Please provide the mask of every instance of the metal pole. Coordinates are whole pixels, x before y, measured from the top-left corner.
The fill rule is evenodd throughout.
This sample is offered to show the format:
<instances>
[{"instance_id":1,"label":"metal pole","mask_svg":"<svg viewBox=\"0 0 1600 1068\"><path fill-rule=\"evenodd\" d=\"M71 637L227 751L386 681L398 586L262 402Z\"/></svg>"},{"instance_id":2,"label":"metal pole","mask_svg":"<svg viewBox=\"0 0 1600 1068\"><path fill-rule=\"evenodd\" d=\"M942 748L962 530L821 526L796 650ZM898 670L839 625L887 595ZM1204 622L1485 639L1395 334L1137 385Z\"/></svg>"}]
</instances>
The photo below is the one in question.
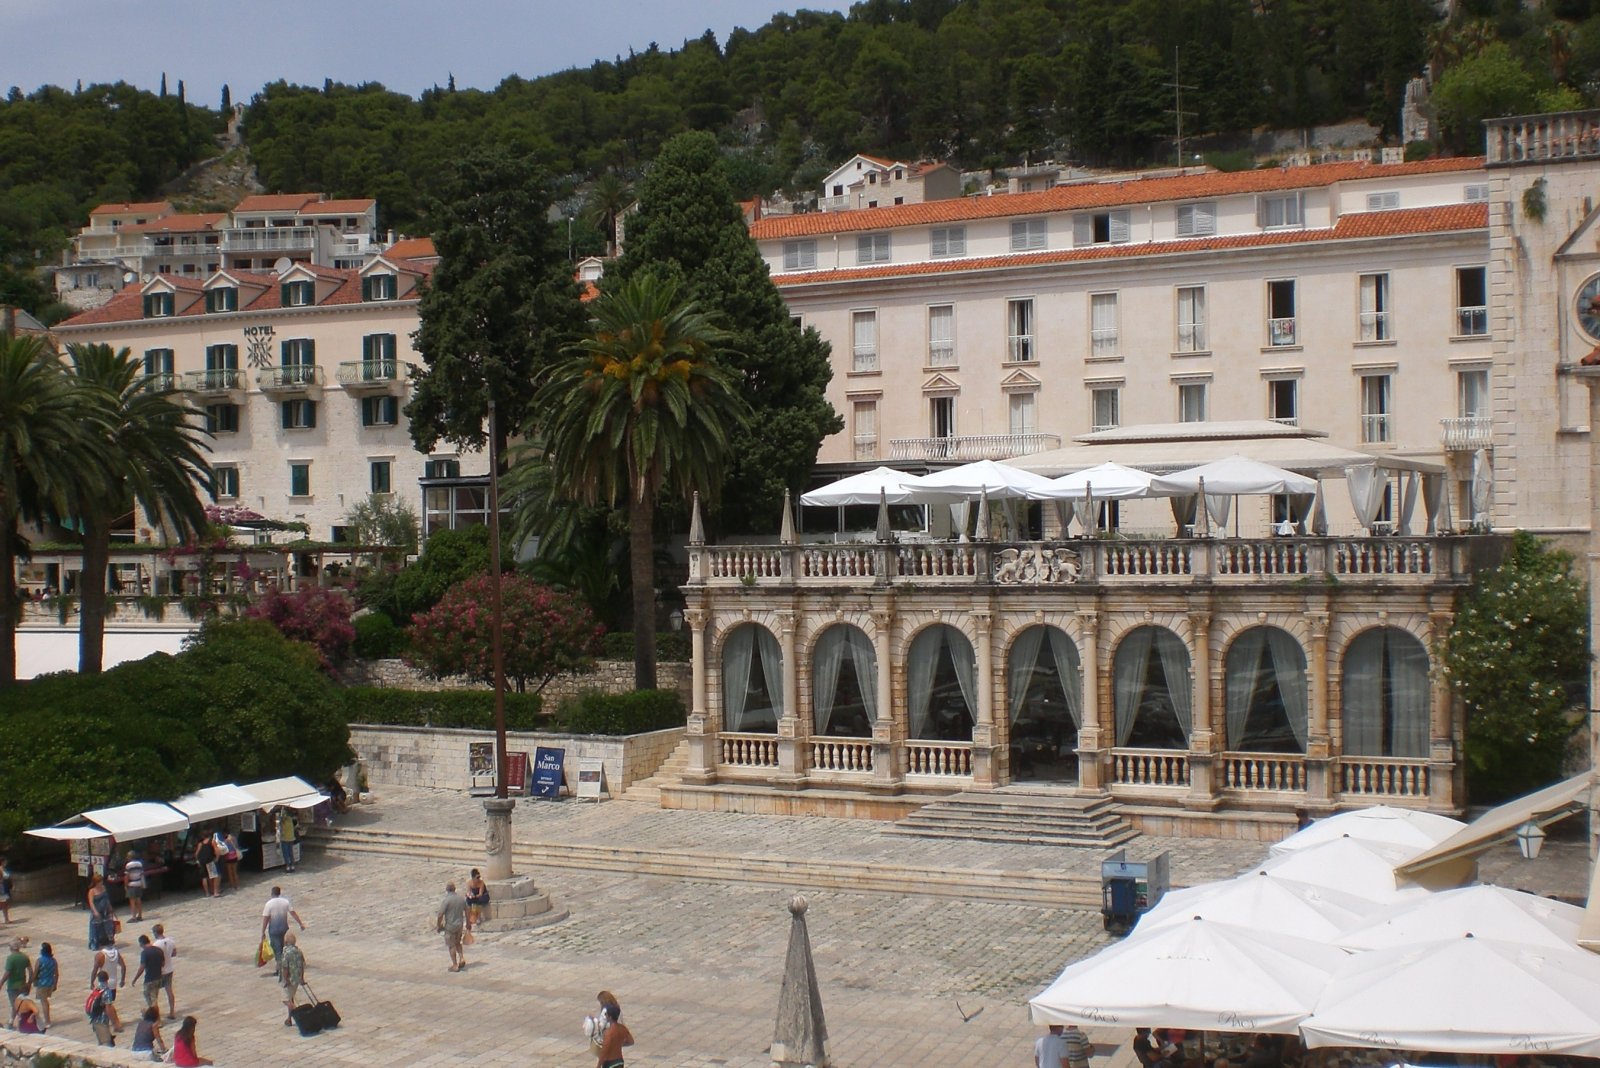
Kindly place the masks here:
<instances>
[{"instance_id":1,"label":"metal pole","mask_svg":"<svg viewBox=\"0 0 1600 1068\"><path fill-rule=\"evenodd\" d=\"M496 737L496 798L508 798L508 768L505 711L505 684L502 630L502 600L500 514L498 486L498 428L495 401L491 398L488 403L489 423L489 509L491 576L491 616L494 681L494 718Z\"/></svg>"}]
</instances>

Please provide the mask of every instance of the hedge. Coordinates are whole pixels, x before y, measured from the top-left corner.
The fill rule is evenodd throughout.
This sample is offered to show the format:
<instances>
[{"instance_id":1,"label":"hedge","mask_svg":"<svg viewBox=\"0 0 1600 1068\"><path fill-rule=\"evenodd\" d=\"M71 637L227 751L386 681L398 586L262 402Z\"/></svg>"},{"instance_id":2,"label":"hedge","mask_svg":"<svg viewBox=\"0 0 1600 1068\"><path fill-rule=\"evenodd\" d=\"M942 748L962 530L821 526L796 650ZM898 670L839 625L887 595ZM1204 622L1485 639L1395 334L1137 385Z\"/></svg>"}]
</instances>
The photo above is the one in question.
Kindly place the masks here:
<instances>
[{"instance_id":1,"label":"hedge","mask_svg":"<svg viewBox=\"0 0 1600 1068\"><path fill-rule=\"evenodd\" d=\"M405 631L394 623L388 616L380 612L371 612L354 619L355 637L352 649L356 656L363 659L382 659L398 657L409 645Z\"/></svg>"},{"instance_id":2,"label":"hedge","mask_svg":"<svg viewBox=\"0 0 1600 1068\"><path fill-rule=\"evenodd\" d=\"M418 726L477 729L494 729L494 694L486 691L425 691L372 687L351 687L344 691L348 705L350 722L373 725ZM532 693L506 693L505 699L507 729L525 731L549 729L549 718L541 715L541 697Z\"/></svg>"},{"instance_id":3,"label":"hedge","mask_svg":"<svg viewBox=\"0 0 1600 1068\"><path fill-rule=\"evenodd\" d=\"M567 733L622 736L684 726L687 715L681 696L674 690L642 690L620 694L609 694L592 691L564 704L558 716L561 730Z\"/></svg>"},{"instance_id":4,"label":"hedge","mask_svg":"<svg viewBox=\"0 0 1600 1068\"><path fill-rule=\"evenodd\" d=\"M683 632L657 632L657 662L689 662L691 648L689 635ZM632 662L634 658L634 641L632 630L610 631L601 638L601 654L602 659Z\"/></svg>"}]
</instances>

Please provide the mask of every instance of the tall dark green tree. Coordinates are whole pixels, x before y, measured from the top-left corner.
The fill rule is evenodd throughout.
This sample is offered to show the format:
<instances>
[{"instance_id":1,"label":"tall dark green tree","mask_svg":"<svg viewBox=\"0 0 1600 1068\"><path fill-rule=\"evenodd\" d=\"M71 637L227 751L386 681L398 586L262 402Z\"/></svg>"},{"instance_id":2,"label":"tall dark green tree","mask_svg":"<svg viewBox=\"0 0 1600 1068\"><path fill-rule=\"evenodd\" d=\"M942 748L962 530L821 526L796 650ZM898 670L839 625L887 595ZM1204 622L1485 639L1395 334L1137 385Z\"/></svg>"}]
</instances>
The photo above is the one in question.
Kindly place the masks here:
<instances>
[{"instance_id":1,"label":"tall dark green tree","mask_svg":"<svg viewBox=\"0 0 1600 1068\"><path fill-rule=\"evenodd\" d=\"M416 446L426 453L441 439L471 450L485 446L490 397L497 405L500 456L504 457L507 434L527 421L536 378L582 333L585 318L562 234L546 218L552 199L547 179L530 159L490 148L465 155L451 167L428 218L441 259L420 301L420 327L413 337L425 364L406 410Z\"/></svg>"},{"instance_id":2,"label":"tall dark green tree","mask_svg":"<svg viewBox=\"0 0 1600 1068\"><path fill-rule=\"evenodd\" d=\"M753 409L750 424L732 434L733 463L728 471L717 522L720 529L742 531L775 529L785 489L803 489L823 438L843 429L843 421L823 394L831 376L828 346L814 330L797 327L770 277L730 191L720 150L711 134L697 132L680 135L666 144L640 188L639 212L628 220L625 252L604 280L607 291L645 272L682 283L685 293L731 331L729 364L744 376L743 393Z\"/></svg>"}]
</instances>

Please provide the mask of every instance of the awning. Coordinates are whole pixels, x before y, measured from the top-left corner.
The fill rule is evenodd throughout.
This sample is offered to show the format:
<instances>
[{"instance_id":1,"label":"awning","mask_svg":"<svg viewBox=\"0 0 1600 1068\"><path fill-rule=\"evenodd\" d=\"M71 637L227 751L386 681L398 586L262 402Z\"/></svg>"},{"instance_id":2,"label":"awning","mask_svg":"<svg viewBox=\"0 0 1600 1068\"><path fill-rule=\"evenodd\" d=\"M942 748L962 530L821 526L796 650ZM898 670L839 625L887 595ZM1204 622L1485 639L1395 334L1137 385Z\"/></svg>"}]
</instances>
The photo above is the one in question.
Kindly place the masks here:
<instances>
[{"instance_id":1,"label":"awning","mask_svg":"<svg viewBox=\"0 0 1600 1068\"><path fill-rule=\"evenodd\" d=\"M239 788L253 798L257 808L266 809L286 805L293 801L317 794L316 788L298 776L289 776L255 783L243 785ZM289 807L312 807L293 805Z\"/></svg>"},{"instance_id":2,"label":"awning","mask_svg":"<svg viewBox=\"0 0 1600 1068\"><path fill-rule=\"evenodd\" d=\"M30 836L59 841L71 841L105 837L110 837L110 833L94 826L81 824L73 826L56 826L29 830L24 833Z\"/></svg>"},{"instance_id":3,"label":"awning","mask_svg":"<svg viewBox=\"0 0 1600 1068\"><path fill-rule=\"evenodd\" d=\"M172 801L171 806L188 816L190 822L202 822L252 810L258 808L259 804L253 796L235 784L223 784L201 789Z\"/></svg>"},{"instance_id":4,"label":"awning","mask_svg":"<svg viewBox=\"0 0 1600 1068\"><path fill-rule=\"evenodd\" d=\"M317 792L290 799L282 802L282 806L297 810L306 810L314 808L318 805L329 800L328 794Z\"/></svg>"},{"instance_id":5,"label":"awning","mask_svg":"<svg viewBox=\"0 0 1600 1068\"><path fill-rule=\"evenodd\" d=\"M64 823L68 825L85 822L98 826L120 841L130 841L185 830L190 824L186 815L163 802L137 802L131 804L84 812Z\"/></svg>"},{"instance_id":6,"label":"awning","mask_svg":"<svg viewBox=\"0 0 1600 1068\"><path fill-rule=\"evenodd\" d=\"M1587 771L1577 776L1491 809L1449 838L1396 867L1396 875L1413 877L1451 861L1474 857L1495 845L1513 838L1517 829L1526 823L1547 824L1562 818L1586 803L1592 786L1591 773Z\"/></svg>"}]
</instances>

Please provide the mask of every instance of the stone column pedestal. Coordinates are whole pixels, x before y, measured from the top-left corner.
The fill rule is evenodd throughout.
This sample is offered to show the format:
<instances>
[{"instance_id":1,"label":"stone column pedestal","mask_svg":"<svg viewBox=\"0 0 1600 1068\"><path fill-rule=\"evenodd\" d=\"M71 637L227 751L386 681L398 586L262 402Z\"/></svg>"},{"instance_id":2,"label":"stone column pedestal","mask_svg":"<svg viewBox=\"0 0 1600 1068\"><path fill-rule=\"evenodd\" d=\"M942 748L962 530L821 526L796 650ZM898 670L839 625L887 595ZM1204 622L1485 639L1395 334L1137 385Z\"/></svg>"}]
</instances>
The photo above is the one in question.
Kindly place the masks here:
<instances>
[{"instance_id":1,"label":"stone column pedestal","mask_svg":"<svg viewBox=\"0 0 1600 1068\"><path fill-rule=\"evenodd\" d=\"M556 923L568 918L569 912L564 908L558 908L547 893L538 890L532 875L516 875L500 880L486 880L490 898L486 918L479 924L479 928L490 931L536 928Z\"/></svg>"},{"instance_id":2,"label":"stone column pedestal","mask_svg":"<svg viewBox=\"0 0 1600 1068\"><path fill-rule=\"evenodd\" d=\"M512 856L513 838L511 816L516 804L515 799L492 797L483 801L486 814L484 877L490 883L511 878L512 873Z\"/></svg>"}]
</instances>

